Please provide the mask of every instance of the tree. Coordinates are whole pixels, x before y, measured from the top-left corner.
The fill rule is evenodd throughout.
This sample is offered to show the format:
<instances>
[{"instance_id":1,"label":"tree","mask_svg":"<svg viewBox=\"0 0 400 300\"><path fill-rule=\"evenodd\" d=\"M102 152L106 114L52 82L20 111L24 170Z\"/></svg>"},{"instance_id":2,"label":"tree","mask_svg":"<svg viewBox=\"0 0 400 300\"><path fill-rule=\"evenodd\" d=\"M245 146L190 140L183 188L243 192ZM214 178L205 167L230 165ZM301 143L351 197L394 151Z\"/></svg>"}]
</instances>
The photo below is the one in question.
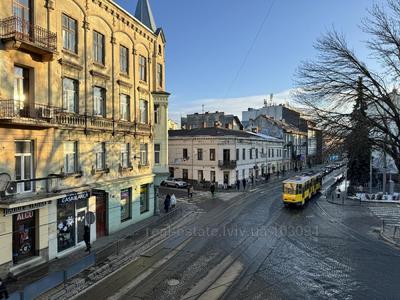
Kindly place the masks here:
<instances>
[{"instance_id":1,"label":"tree","mask_svg":"<svg viewBox=\"0 0 400 300\"><path fill-rule=\"evenodd\" d=\"M344 142L352 129L352 109L358 96L358 80L362 77L363 102L366 108L365 123L370 130L369 137L370 146L383 150L392 156L398 169L400 170L400 98L393 90L393 83L399 82L400 75L400 16L400 0L388 0L386 8L375 4L369 12L369 16L363 23L363 29L370 37L365 44L370 53L381 65L381 71L374 71L355 54L348 45L344 36L333 29L316 42L315 47L318 52L317 58L313 61L303 63L299 68L297 74L298 91L296 95L297 101L314 112L320 126L326 130L328 135L334 137L338 143Z\"/></svg>"},{"instance_id":2,"label":"tree","mask_svg":"<svg viewBox=\"0 0 400 300\"><path fill-rule=\"evenodd\" d=\"M367 124L367 107L365 103L362 84L362 79L360 77L357 88L357 97L351 117L351 124L352 128L345 142L345 147L347 151L349 160L348 165L348 178L353 186L365 185L369 180L370 157L371 153L371 146L369 138L369 128Z\"/></svg>"}]
</instances>

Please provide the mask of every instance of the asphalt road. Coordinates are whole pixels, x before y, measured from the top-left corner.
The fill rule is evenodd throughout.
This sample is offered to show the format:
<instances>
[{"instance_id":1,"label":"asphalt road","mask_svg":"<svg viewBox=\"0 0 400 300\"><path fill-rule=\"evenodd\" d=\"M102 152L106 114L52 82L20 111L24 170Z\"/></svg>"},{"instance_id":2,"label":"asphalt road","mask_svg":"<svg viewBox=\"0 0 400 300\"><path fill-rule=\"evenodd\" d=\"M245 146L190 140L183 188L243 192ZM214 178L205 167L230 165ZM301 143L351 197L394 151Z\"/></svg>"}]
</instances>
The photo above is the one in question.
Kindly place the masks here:
<instances>
[{"instance_id":1,"label":"asphalt road","mask_svg":"<svg viewBox=\"0 0 400 300\"><path fill-rule=\"evenodd\" d=\"M176 231L172 229L166 232L171 235L168 239L78 297L80 299L297 299L301 298L326 299L395 299L400 297L400 251L378 239L378 235L371 229L375 223L379 226L377 219L369 214L367 208L353 208L348 212L327 202L323 197L316 197L303 208L284 208L281 202L281 184L271 183L257 188L241 197L224 202L213 199L197 204L204 212L194 222Z\"/></svg>"}]
</instances>

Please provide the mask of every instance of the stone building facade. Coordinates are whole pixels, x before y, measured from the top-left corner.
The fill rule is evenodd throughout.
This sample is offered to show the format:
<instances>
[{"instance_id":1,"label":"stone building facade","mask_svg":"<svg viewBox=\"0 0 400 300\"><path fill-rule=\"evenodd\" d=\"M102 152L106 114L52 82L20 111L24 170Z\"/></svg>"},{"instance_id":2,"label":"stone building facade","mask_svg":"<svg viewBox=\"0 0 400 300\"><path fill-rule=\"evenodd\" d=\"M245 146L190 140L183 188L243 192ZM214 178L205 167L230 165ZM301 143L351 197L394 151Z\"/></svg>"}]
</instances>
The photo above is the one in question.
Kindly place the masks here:
<instances>
[{"instance_id":1,"label":"stone building facade","mask_svg":"<svg viewBox=\"0 0 400 300\"><path fill-rule=\"evenodd\" d=\"M90 211L96 215L96 221L91 227L91 241L113 233L129 225L152 216L155 210L154 183L155 172L165 173L167 156L167 115L168 95L165 91L165 37L161 28L157 28L147 0L140 0L134 17L111 0L6 0L0 2L0 248L0 276L8 272L17 273L44 261L66 255L82 246L86 213ZM160 168L155 168L154 145L156 140L159 145L163 162L158 164ZM155 126L155 109L159 109L161 123Z\"/></svg>"},{"instance_id":2,"label":"stone building facade","mask_svg":"<svg viewBox=\"0 0 400 300\"><path fill-rule=\"evenodd\" d=\"M169 131L169 156L170 176L198 183L205 182L215 182L219 185L235 186L236 180L241 180L245 179L249 180L259 178L268 174L273 174L282 169L283 144L283 140L267 136L244 131L232 130L213 127L215 128L204 128L188 130L179 130Z\"/></svg>"}]
</instances>

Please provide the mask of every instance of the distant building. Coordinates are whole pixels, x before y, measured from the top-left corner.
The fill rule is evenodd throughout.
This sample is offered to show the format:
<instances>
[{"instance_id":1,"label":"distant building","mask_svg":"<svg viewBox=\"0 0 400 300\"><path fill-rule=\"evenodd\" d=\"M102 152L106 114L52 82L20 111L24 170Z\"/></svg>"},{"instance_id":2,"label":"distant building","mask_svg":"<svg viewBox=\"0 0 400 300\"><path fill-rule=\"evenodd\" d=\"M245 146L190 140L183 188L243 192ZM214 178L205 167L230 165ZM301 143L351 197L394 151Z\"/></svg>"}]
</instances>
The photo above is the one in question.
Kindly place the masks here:
<instances>
[{"instance_id":1,"label":"distant building","mask_svg":"<svg viewBox=\"0 0 400 300\"><path fill-rule=\"evenodd\" d=\"M301 131L297 128L285 122L276 120L270 116L260 115L254 119L250 119L245 129L256 133L260 133L280 139L284 141L283 157L283 165L286 171L296 168L294 167L300 168L306 165L307 153L307 132Z\"/></svg>"},{"instance_id":2,"label":"distant building","mask_svg":"<svg viewBox=\"0 0 400 300\"><path fill-rule=\"evenodd\" d=\"M182 129L187 129L206 128L218 126L223 128L235 130L243 130L243 126L241 122L237 116L231 115L227 115L226 116L224 112L220 112L216 111L218 112L212 113L206 112L203 114L194 113L181 118L181 125Z\"/></svg>"},{"instance_id":3,"label":"distant building","mask_svg":"<svg viewBox=\"0 0 400 300\"><path fill-rule=\"evenodd\" d=\"M176 122L170 119L168 119L168 130L179 130L180 128L179 124Z\"/></svg>"},{"instance_id":4,"label":"distant building","mask_svg":"<svg viewBox=\"0 0 400 300\"><path fill-rule=\"evenodd\" d=\"M182 178L189 181L202 183L217 182L220 186L225 183L229 186L234 186L237 180L256 178L268 174L272 174L283 169L282 156L283 158L283 140L265 135L242 131L215 127L213 128L203 128L188 130L169 131L169 156L170 176L177 178Z\"/></svg>"}]
</instances>

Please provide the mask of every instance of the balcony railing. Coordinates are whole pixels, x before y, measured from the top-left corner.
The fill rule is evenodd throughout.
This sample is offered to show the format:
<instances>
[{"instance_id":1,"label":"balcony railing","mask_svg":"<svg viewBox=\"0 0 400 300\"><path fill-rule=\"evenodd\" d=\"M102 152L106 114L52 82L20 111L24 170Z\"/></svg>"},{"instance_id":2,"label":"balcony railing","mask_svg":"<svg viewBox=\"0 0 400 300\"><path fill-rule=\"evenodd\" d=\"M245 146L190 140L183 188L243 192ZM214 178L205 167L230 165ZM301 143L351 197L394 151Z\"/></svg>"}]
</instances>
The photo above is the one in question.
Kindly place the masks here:
<instances>
[{"instance_id":1,"label":"balcony railing","mask_svg":"<svg viewBox=\"0 0 400 300\"><path fill-rule=\"evenodd\" d=\"M236 160L220 160L218 163L219 168L224 169L235 169L237 167L237 163Z\"/></svg>"},{"instance_id":2,"label":"balcony railing","mask_svg":"<svg viewBox=\"0 0 400 300\"><path fill-rule=\"evenodd\" d=\"M57 34L49 31L48 30L36 25L34 25L27 21L16 16L13 16L0 20L0 35L1 39L13 39L17 41L24 42L39 48L47 52L55 52L57 47Z\"/></svg>"},{"instance_id":3,"label":"balcony railing","mask_svg":"<svg viewBox=\"0 0 400 300\"><path fill-rule=\"evenodd\" d=\"M56 124L74 127L84 127L85 125L85 117L86 116L73 113L65 112L61 112L61 111L56 114L55 119Z\"/></svg>"},{"instance_id":4,"label":"balcony railing","mask_svg":"<svg viewBox=\"0 0 400 300\"><path fill-rule=\"evenodd\" d=\"M0 100L0 120L8 120L13 119L24 118L44 120L49 120L53 118L57 109L53 107L46 105L36 103L27 105L24 101L14 100Z\"/></svg>"}]
</instances>

